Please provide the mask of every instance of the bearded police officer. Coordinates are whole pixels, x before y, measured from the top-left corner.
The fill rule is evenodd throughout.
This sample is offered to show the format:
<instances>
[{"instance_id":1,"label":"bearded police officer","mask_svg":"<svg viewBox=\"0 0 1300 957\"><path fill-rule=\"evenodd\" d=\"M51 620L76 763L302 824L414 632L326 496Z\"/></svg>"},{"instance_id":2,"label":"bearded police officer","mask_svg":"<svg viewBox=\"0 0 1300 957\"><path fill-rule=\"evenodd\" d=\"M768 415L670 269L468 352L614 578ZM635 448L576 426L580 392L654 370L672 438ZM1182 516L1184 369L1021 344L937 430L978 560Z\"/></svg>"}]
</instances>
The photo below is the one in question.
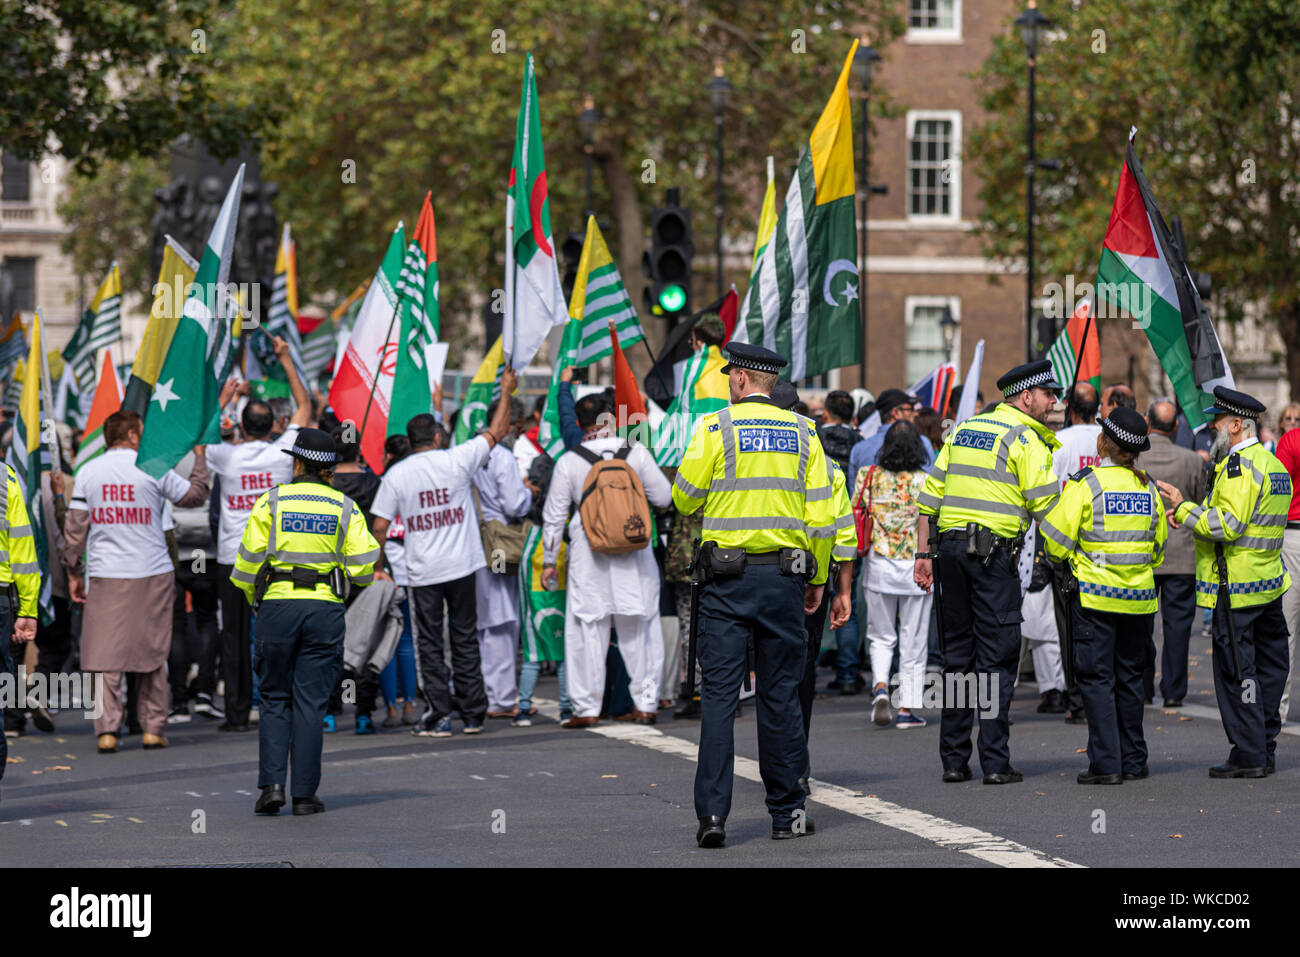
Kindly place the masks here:
<instances>
[{"instance_id":1,"label":"bearded police officer","mask_svg":"<svg viewBox=\"0 0 1300 957\"><path fill-rule=\"evenodd\" d=\"M1208 770L1212 778L1261 778L1274 772L1276 740L1283 720L1278 708L1289 668L1287 627L1281 600L1291 581L1280 554L1291 498L1291 481L1286 469L1258 440L1256 421L1266 408L1252 396L1221 386L1214 389L1215 404L1204 412L1212 416L1216 439L1211 453L1216 464L1207 498L1199 504L1184 501L1176 486L1158 482L1161 494L1172 510L1171 521L1192 529L1195 540L1197 604L1213 610L1213 662L1216 693L1224 728L1232 747L1227 761Z\"/></svg>"},{"instance_id":2,"label":"bearded police officer","mask_svg":"<svg viewBox=\"0 0 1300 957\"><path fill-rule=\"evenodd\" d=\"M259 732L259 795L255 813L275 815L285 803L286 766L292 749L292 794L294 815L314 814L325 810L315 793L320 780L324 713L342 668L345 629L344 601L349 585L369 585L380 550L361 512L347 496L329 486L337 447L328 432L303 427L285 454L293 456L293 481L262 494L253 507L239 547L231 578L255 606L254 659L262 704Z\"/></svg>"},{"instance_id":3,"label":"bearded police officer","mask_svg":"<svg viewBox=\"0 0 1300 957\"><path fill-rule=\"evenodd\" d=\"M1050 558L1067 563L1078 585L1066 613L1072 615L1071 644L1076 681L1088 720L1088 770L1077 775L1078 784L1117 785L1148 776L1147 749L1142 732L1144 664L1157 603L1154 568L1161 563L1168 532L1164 509L1154 481L1134 465L1137 455L1150 448L1147 423L1136 411L1117 405L1103 421L1095 445L1100 464L1080 469L1070 477L1056 505L1038 527Z\"/></svg>"},{"instance_id":4,"label":"bearded police officer","mask_svg":"<svg viewBox=\"0 0 1300 957\"><path fill-rule=\"evenodd\" d=\"M798 693L806 652L805 613L813 613L821 603L828 569L812 555L813 533L833 541L836 521L831 477L816 431L809 421L778 406L771 394L785 359L765 348L738 342L727 346L730 407L704 417L694 432L674 482L673 499L678 510L686 515L704 507L702 544L694 559L709 579L701 589L698 608L698 656L704 680L701 697L702 723L694 798L700 824L696 840L701 847L721 847L731 803L734 760L733 724L752 631L756 660L759 763L775 840L798 837L814 831L804 812L805 796L799 781L805 757L805 739ZM848 589L835 598L833 625L848 620Z\"/></svg>"},{"instance_id":5,"label":"bearded police officer","mask_svg":"<svg viewBox=\"0 0 1300 957\"><path fill-rule=\"evenodd\" d=\"M1023 776L1010 764L1008 711L1019 653L1022 598L1016 564L1030 520L1040 520L1056 502L1061 489L1052 468L1052 453L1059 445L1044 421L1060 391L1048 360L1019 365L997 380L1005 398L992 412L965 419L942 447L919 498L918 543L931 541L931 551L917 556L913 578L923 590L938 582L938 608L945 677L945 699L941 722L941 758L945 783L970 780L971 732L975 707L991 708L996 693L996 716L981 711L979 737L980 761L985 785L1021 782ZM949 700L949 687L964 694L965 700ZM937 524L937 552L933 544L932 524Z\"/></svg>"}]
</instances>

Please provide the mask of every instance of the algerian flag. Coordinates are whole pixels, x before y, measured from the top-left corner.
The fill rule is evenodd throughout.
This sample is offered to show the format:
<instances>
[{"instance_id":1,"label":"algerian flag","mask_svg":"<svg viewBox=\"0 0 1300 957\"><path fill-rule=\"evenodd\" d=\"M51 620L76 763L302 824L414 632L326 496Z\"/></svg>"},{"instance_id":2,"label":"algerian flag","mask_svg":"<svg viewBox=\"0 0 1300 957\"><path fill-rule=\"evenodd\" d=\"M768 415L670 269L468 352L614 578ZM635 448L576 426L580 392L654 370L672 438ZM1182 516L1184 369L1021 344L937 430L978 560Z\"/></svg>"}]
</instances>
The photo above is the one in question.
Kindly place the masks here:
<instances>
[{"instance_id":1,"label":"algerian flag","mask_svg":"<svg viewBox=\"0 0 1300 957\"><path fill-rule=\"evenodd\" d=\"M136 459L139 468L157 479L177 464L194 445L220 442L218 399L221 383L233 357L231 304L227 284L244 174L242 163L227 193L200 260L199 266L153 390Z\"/></svg>"},{"instance_id":2,"label":"algerian flag","mask_svg":"<svg viewBox=\"0 0 1300 957\"><path fill-rule=\"evenodd\" d=\"M653 441L655 462L662 467L678 467L696 427L703 416L726 407L729 401L728 377L720 373L726 362L718 347L711 345L693 353L686 365L683 375L683 387L668 408Z\"/></svg>"},{"instance_id":3,"label":"algerian flag","mask_svg":"<svg viewBox=\"0 0 1300 957\"><path fill-rule=\"evenodd\" d=\"M1089 381L1100 394L1101 374L1098 331L1092 317L1091 304L1085 300L1077 308L1064 329L1048 351L1048 358L1051 362L1056 381L1068 389L1077 381Z\"/></svg>"},{"instance_id":4,"label":"algerian flag","mask_svg":"<svg viewBox=\"0 0 1300 957\"><path fill-rule=\"evenodd\" d=\"M165 239L164 252L158 280L154 288L154 299L143 337L128 378L122 407L145 417L157 380L199 264L170 234Z\"/></svg>"},{"instance_id":5,"label":"algerian flag","mask_svg":"<svg viewBox=\"0 0 1300 957\"><path fill-rule=\"evenodd\" d=\"M87 463L102 454L106 449L103 428L105 420L123 406L123 390L110 356L107 352L104 358L102 370L86 422L84 437L77 451L75 472L79 472Z\"/></svg>"},{"instance_id":6,"label":"algerian flag","mask_svg":"<svg viewBox=\"0 0 1300 957\"><path fill-rule=\"evenodd\" d=\"M528 54L517 123L515 146L507 196L506 227L505 310L503 328L506 363L520 371L533 359L551 329L567 320L552 231L533 57Z\"/></svg>"},{"instance_id":7,"label":"algerian flag","mask_svg":"<svg viewBox=\"0 0 1300 957\"><path fill-rule=\"evenodd\" d=\"M303 384L307 386L308 380L303 355L303 345L297 323L298 307L295 248L291 237L290 224L285 222L275 262L271 301L265 328L270 336L282 338L287 344L290 358ZM271 366L271 373L277 378L285 378L283 370L278 363Z\"/></svg>"},{"instance_id":8,"label":"algerian flag","mask_svg":"<svg viewBox=\"0 0 1300 957\"><path fill-rule=\"evenodd\" d=\"M557 557L558 587L556 591L547 591L541 583L543 562L542 527L533 525L527 536L523 553L525 559L520 565L518 586L519 606L522 611L520 629L524 661L564 661L564 628L566 593L566 545L562 543Z\"/></svg>"},{"instance_id":9,"label":"algerian flag","mask_svg":"<svg viewBox=\"0 0 1300 957\"><path fill-rule=\"evenodd\" d=\"M585 240L578 266L569 308L571 320L582 324L574 365L586 366L613 354L608 322L613 321L618 331L619 347L625 349L645 338L640 322L594 217L589 215Z\"/></svg>"},{"instance_id":10,"label":"algerian flag","mask_svg":"<svg viewBox=\"0 0 1300 957\"><path fill-rule=\"evenodd\" d=\"M94 381L96 362L99 350L121 340L120 308L121 304L121 280L118 265L115 261L83 315L75 332L62 354L64 360L72 364L78 382L83 389L88 390Z\"/></svg>"},{"instance_id":11,"label":"algerian flag","mask_svg":"<svg viewBox=\"0 0 1300 957\"><path fill-rule=\"evenodd\" d=\"M802 154L770 241L760 255L746 295L746 306L733 334L733 341L760 344L790 359L781 376L794 382L861 361L861 345L852 135L848 86L851 64L859 42L853 41L836 86Z\"/></svg>"},{"instance_id":12,"label":"algerian flag","mask_svg":"<svg viewBox=\"0 0 1300 957\"><path fill-rule=\"evenodd\" d=\"M46 423L42 416L44 392L41 375L43 359L39 312L33 316L29 349L21 375L22 387L13 434L6 461L15 471L19 485L23 488L41 576L39 603L41 621L47 624L53 620L53 612L48 550L42 503L41 472L51 468L51 457L41 438ZM48 428L53 436L53 421L48 421Z\"/></svg>"},{"instance_id":13,"label":"algerian flag","mask_svg":"<svg viewBox=\"0 0 1300 957\"><path fill-rule=\"evenodd\" d=\"M498 393L500 376L504 368L503 338L499 337L486 355L468 387L460 408L453 440L456 445L471 438L486 424L488 407Z\"/></svg>"},{"instance_id":14,"label":"algerian flag","mask_svg":"<svg viewBox=\"0 0 1300 957\"><path fill-rule=\"evenodd\" d=\"M1111 217L1105 235L1096 284L1097 296L1132 315L1143 327L1192 429L1199 430L1207 421L1202 409L1212 405L1215 385L1235 386L1232 374L1179 247L1155 203L1151 189L1135 153L1132 128Z\"/></svg>"},{"instance_id":15,"label":"algerian flag","mask_svg":"<svg viewBox=\"0 0 1300 957\"><path fill-rule=\"evenodd\" d=\"M429 413L432 407L432 392L425 360L426 348L438 341L439 322L437 257L435 224L430 191L426 194L412 239L407 249L398 284L398 291L401 298L399 347L397 352L390 412L387 425L387 434L405 434L407 422L415 415Z\"/></svg>"}]
</instances>

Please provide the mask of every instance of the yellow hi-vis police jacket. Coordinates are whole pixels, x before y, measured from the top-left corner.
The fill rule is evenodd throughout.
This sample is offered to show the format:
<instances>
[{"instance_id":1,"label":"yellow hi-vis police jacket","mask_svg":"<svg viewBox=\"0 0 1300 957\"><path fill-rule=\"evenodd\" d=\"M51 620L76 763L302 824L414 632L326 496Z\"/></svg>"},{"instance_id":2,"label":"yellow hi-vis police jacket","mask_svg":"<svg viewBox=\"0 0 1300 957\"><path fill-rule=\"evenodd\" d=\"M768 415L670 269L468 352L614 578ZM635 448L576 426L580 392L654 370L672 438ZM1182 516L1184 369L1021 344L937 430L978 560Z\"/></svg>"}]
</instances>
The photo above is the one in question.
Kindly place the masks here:
<instances>
[{"instance_id":1,"label":"yellow hi-vis police jacket","mask_svg":"<svg viewBox=\"0 0 1300 957\"><path fill-rule=\"evenodd\" d=\"M0 510L4 516L3 528L0 528L0 587L15 583L19 596L19 608L10 610L14 617L36 618L38 614L38 603L41 584L41 575L31 523L22 487L13 468L5 465L6 480L3 484L3 500L0 504Z\"/></svg>"},{"instance_id":2,"label":"yellow hi-vis police jacket","mask_svg":"<svg viewBox=\"0 0 1300 957\"><path fill-rule=\"evenodd\" d=\"M1107 458L1096 468L1086 467L1070 477L1056 505L1041 522L1039 529L1048 555L1058 561L1068 561L1078 581L1079 597L1082 607L1099 611L1138 614L1152 613L1158 608L1153 569L1162 563L1168 531L1164 508L1154 481L1144 482L1130 468L1113 464Z\"/></svg>"},{"instance_id":3,"label":"yellow hi-vis police jacket","mask_svg":"<svg viewBox=\"0 0 1300 957\"><path fill-rule=\"evenodd\" d=\"M827 455L826 460L832 485L832 507L827 513L827 517L834 516L833 526L831 530L833 537L829 537L819 528L812 536L812 549L819 566L829 568L829 562L851 562L857 557L857 536L852 507L847 491L846 478L839 464Z\"/></svg>"},{"instance_id":4,"label":"yellow hi-vis police jacket","mask_svg":"<svg viewBox=\"0 0 1300 957\"><path fill-rule=\"evenodd\" d=\"M991 412L970 418L957 427L940 451L917 500L920 513L938 517L938 532L960 529L973 522L1004 538L1013 538L1033 520L1040 520L1056 503L1061 488L1052 468L1052 452L1061 445L1049 428L1004 401Z\"/></svg>"},{"instance_id":5,"label":"yellow hi-vis police jacket","mask_svg":"<svg viewBox=\"0 0 1300 957\"><path fill-rule=\"evenodd\" d=\"M1255 439L1248 440L1216 466L1211 489L1202 503L1181 502L1174 515L1179 524L1192 528L1195 540L1197 595L1197 605L1211 609L1216 605L1219 587L1215 545L1221 542L1226 560L1230 605L1233 609L1266 604L1284 593L1292 582L1280 556L1292 493L1289 473L1276 457Z\"/></svg>"},{"instance_id":6,"label":"yellow hi-vis police jacket","mask_svg":"<svg viewBox=\"0 0 1300 957\"><path fill-rule=\"evenodd\" d=\"M704 507L702 538L724 547L739 547L756 554L785 548L803 548L815 553L814 542L835 540L837 519L833 485L822 445L810 420L778 407L768 397L752 396L702 418L693 434L674 481L673 501L679 511L688 515ZM825 583L829 563L820 560L811 584Z\"/></svg>"},{"instance_id":7,"label":"yellow hi-vis police jacket","mask_svg":"<svg viewBox=\"0 0 1300 957\"><path fill-rule=\"evenodd\" d=\"M364 515L345 494L319 482L302 479L271 489L259 497L248 519L230 579L253 601L257 573L264 562L269 562L273 570L306 567L322 573L341 565L354 586L372 583L374 565L381 555L380 547L366 526ZM272 582L262 599L307 599L340 602L325 581L311 588L296 588L291 581Z\"/></svg>"}]
</instances>

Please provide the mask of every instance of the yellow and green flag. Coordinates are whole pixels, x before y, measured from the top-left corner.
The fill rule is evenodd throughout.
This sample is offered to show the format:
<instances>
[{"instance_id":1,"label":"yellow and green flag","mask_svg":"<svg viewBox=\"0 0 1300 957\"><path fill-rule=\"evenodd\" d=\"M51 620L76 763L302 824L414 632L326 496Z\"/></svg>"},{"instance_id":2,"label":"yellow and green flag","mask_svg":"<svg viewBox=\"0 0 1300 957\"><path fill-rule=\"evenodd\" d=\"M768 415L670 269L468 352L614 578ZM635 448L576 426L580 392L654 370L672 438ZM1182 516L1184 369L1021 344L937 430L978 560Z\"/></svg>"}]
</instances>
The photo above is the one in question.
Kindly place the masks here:
<instances>
[{"instance_id":1,"label":"yellow and green flag","mask_svg":"<svg viewBox=\"0 0 1300 957\"><path fill-rule=\"evenodd\" d=\"M154 288L154 299L143 337L130 373L121 407L144 416L148 408L156 382L199 265L176 240L167 235L158 281Z\"/></svg>"},{"instance_id":2,"label":"yellow and green flag","mask_svg":"<svg viewBox=\"0 0 1300 957\"><path fill-rule=\"evenodd\" d=\"M503 338L499 337L488 352L467 389L458 417L453 442L459 444L474 436L486 423L487 410L499 388L499 380L505 364Z\"/></svg>"}]
</instances>

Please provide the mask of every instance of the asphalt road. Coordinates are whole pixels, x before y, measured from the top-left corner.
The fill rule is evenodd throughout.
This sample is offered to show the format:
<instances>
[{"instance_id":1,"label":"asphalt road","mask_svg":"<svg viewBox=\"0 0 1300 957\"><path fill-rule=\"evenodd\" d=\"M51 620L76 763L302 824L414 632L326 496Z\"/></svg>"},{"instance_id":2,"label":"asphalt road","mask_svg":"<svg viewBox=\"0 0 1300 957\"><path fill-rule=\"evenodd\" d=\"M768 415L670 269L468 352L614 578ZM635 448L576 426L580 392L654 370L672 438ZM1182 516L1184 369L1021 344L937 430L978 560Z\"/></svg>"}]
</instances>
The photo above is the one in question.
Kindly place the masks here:
<instances>
[{"instance_id":1,"label":"asphalt road","mask_svg":"<svg viewBox=\"0 0 1300 957\"><path fill-rule=\"evenodd\" d=\"M858 866L1070 866L1235 867L1292 865L1300 826L1300 767L1293 760L1300 728L1283 729L1277 774L1264 780L1210 780L1205 769L1228 754L1209 680L1208 639L1197 635L1193 645L1193 689L1180 713L1148 707L1145 725L1152 778L1115 787L1082 787L1073 778L1085 765L1086 728L1034 713L1038 698L1033 685L1018 688L1011 739L1013 762L1026 776L1022 784L988 788L975 780L946 786L939 781L937 712L923 712L930 725L904 731L869 724L869 698L826 695L816 701L812 736L814 836L774 843L754 760L757 754L752 706L736 723L737 777L726 848L709 852L695 848L692 792L698 723L664 718L655 729L606 723L595 730L564 730L546 716L525 730L491 720L485 734L441 739L415 738L404 729L356 737L349 715L326 741L321 795L328 813L304 818L255 816L257 736L217 734L215 720L168 727L168 750L142 752L138 737L126 738L118 755L97 755L90 723L65 712L56 733L11 738L10 763L0 791L0 866L103 866L288 862L294 866ZM555 679L543 679L538 694L555 696Z\"/></svg>"}]
</instances>

